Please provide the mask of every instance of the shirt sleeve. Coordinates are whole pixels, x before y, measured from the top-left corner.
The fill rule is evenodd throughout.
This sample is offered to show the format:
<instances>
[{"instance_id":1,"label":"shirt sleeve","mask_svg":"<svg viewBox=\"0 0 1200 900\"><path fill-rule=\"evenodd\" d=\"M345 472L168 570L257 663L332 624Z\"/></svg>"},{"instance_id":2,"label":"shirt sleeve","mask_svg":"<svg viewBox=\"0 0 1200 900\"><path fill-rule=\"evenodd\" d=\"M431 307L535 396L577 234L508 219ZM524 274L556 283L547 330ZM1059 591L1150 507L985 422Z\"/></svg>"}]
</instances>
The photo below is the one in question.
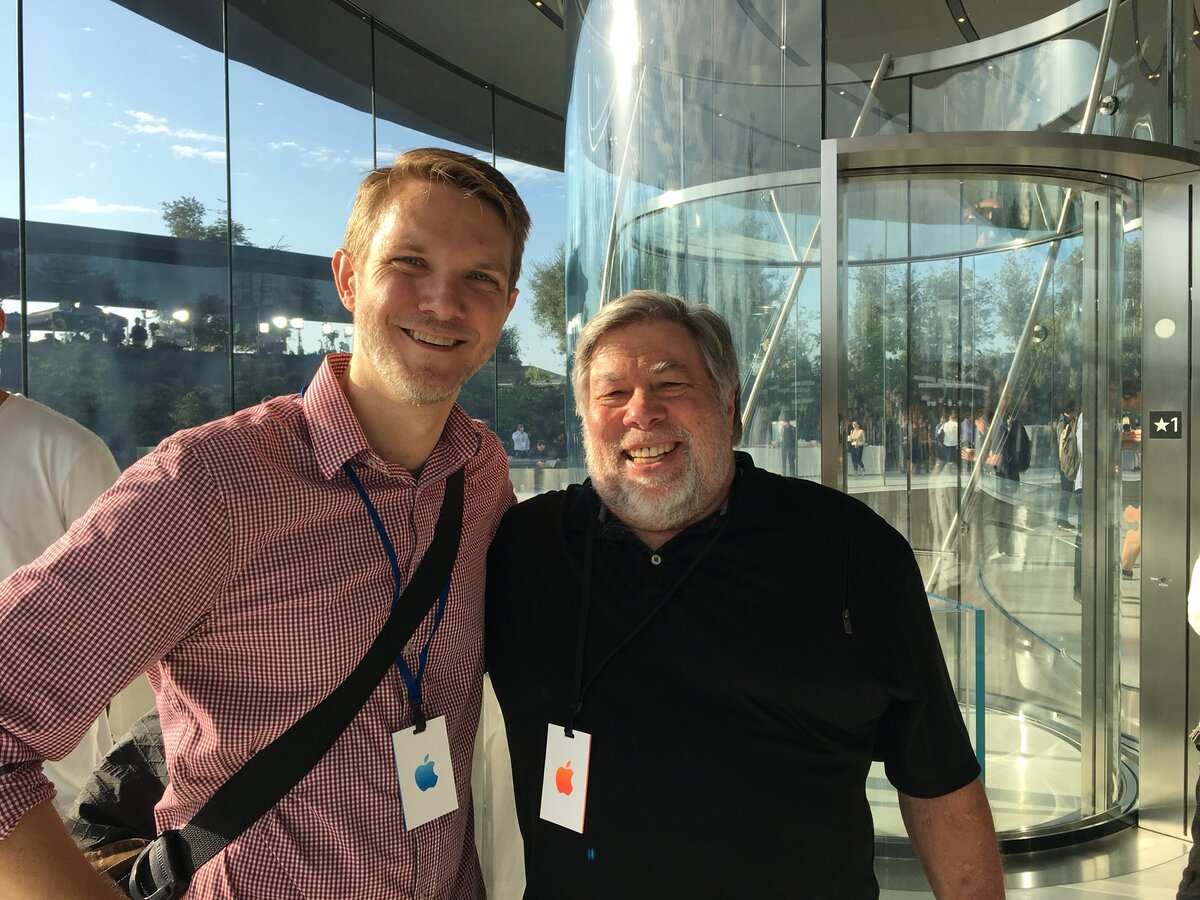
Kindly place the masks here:
<instances>
[{"instance_id":1,"label":"shirt sleeve","mask_svg":"<svg viewBox=\"0 0 1200 900\"><path fill-rule=\"evenodd\" d=\"M90 436L88 440L81 445L64 476L58 503L64 531L91 506L94 501L119 478L120 470L107 446L98 437Z\"/></svg>"},{"instance_id":2,"label":"shirt sleeve","mask_svg":"<svg viewBox=\"0 0 1200 900\"><path fill-rule=\"evenodd\" d=\"M110 698L172 649L198 622L229 578L232 538L224 499L204 459L175 442L168 442L135 465L43 555L0 584L0 736L0 839L4 838L30 808L49 797L53 790L41 773L41 762L69 753Z\"/></svg>"},{"instance_id":3,"label":"shirt sleeve","mask_svg":"<svg viewBox=\"0 0 1200 900\"><path fill-rule=\"evenodd\" d=\"M902 577L894 582L889 632L882 637L891 644L891 652L881 654L893 669L887 679L897 686L897 695L882 718L874 757L884 760L888 780L900 791L913 797L928 798L946 795L978 778L980 771L949 676L917 563L905 544Z\"/></svg>"},{"instance_id":4,"label":"shirt sleeve","mask_svg":"<svg viewBox=\"0 0 1200 900\"><path fill-rule=\"evenodd\" d=\"M1188 595L1187 611L1189 624L1196 633L1200 634L1200 558L1193 567Z\"/></svg>"}]
</instances>

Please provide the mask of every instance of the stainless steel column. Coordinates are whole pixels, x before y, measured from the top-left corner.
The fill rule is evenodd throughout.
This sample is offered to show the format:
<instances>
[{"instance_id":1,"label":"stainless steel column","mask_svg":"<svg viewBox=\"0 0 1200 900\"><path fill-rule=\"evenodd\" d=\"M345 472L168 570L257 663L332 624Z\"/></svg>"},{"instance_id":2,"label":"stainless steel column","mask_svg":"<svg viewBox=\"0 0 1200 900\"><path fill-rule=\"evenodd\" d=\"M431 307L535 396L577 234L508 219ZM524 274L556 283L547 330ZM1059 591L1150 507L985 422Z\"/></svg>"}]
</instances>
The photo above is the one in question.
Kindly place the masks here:
<instances>
[{"instance_id":1,"label":"stainless steel column","mask_svg":"<svg viewBox=\"0 0 1200 900\"><path fill-rule=\"evenodd\" d=\"M1195 345L1190 318L1191 272L1197 261L1194 224L1197 176L1187 175L1147 180L1144 190L1142 425L1142 497L1143 501L1141 578L1140 773L1139 822L1142 827L1174 836L1186 836L1188 796L1196 774L1194 751L1188 752L1186 734L1198 715L1198 698L1187 687L1200 681L1200 663L1187 651L1197 648L1186 623L1186 581L1197 547L1189 548L1188 531L1200 535L1200 512L1189 501L1189 481L1200 461L1190 459L1189 448L1200 434L1192 395L1189 339ZM1177 410L1184 412L1185 433L1180 440L1154 439L1150 411ZM1174 332L1165 338L1155 333L1157 322L1164 335L1173 323Z\"/></svg>"}]
</instances>

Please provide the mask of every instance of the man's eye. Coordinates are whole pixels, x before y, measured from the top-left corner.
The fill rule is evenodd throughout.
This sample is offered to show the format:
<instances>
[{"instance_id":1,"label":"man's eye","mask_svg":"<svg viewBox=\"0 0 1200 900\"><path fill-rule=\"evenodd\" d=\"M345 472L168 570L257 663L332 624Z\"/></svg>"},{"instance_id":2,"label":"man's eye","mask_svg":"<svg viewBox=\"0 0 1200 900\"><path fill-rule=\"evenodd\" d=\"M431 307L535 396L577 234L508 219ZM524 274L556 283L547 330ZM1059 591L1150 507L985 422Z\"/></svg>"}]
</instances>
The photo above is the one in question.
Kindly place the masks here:
<instances>
[{"instance_id":1,"label":"man's eye","mask_svg":"<svg viewBox=\"0 0 1200 900\"><path fill-rule=\"evenodd\" d=\"M400 256L402 257L397 257L395 261L406 265L419 266L423 265L423 261L421 258L410 256Z\"/></svg>"},{"instance_id":2,"label":"man's eye","mask_svg":"<svg viewBox=\"0 0 1200 900\"><path fill-rule=\"evenodd\" d=\"M488 283L498 283L496 278L486 273L480 272L475 272L468 276L472 279Z\"/></svg>"}]
</instances>

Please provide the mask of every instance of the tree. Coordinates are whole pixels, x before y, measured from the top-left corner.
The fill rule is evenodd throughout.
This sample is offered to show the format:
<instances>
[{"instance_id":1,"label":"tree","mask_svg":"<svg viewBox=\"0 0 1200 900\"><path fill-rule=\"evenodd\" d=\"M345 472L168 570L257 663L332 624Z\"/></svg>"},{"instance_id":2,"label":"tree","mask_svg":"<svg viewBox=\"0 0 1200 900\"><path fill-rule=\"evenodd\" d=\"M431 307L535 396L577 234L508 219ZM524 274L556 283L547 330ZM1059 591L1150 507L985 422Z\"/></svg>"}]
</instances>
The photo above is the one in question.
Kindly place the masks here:
<instances>
[{"instance_id":1,"label":"tree","mask_svg":"<svg viewBox=\"0 0 1200 900\"><path fill-rule=\"evenodd\" d=\"M245 246L254 246L247 238L248 229L240 223L230 220L227 215L219 215L213 223L206 225L204 221L208 213L206 206L194 196L185 196L173 201L163 201L162 206L164 223L173 237L199 240L222 241L227 240L231 231L233 243Z\"/></svg>"},{"instance_id":2,"label":"tree","mask_svg":"<svg viewBox=\"0 0 1200 900\"><path fill-rule=\"evenodd\" d=\"M544 336L557 342L558 352L564 355L566 351L565 274L565 243L560 242L551 256L544 261L533 265L530 277L530 288L532 295L532 317L541 330Z\"/></svg>"},{"instance_id":3,"label":"tree","mask_svg":"<svg viewBox=\"0 0 1200 900\"><path fill-rule=\"evenodd\" d=\"M201 240L206 239L206 229L203 221L207 211L204 205L196 197L184 196L177 200L162 203L163 220L170 234L175 237Z\"/></svg>"}]
</instances>

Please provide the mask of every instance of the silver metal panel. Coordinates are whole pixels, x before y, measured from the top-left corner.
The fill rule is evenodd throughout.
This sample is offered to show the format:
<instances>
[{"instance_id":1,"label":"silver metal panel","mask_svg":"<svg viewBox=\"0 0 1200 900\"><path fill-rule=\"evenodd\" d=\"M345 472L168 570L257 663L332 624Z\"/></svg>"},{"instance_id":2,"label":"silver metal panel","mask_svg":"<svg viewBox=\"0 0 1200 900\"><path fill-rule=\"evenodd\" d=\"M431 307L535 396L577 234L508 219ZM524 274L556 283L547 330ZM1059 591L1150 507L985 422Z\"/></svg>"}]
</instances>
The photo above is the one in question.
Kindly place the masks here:
<instances>
[{"instance_id":1,"label":"silver metal panel","mask_svg":"<svg viewBox=\"0 0 1200 900\"><path fill-rule=\"evenodd\" d=\"M1117 504L1120 455L1116 429L1116 396L1120 381L1119 280L1116 272L1122 235L1113 206L1113 192L1085 192L1081 198L1084 220L1082 313L1083 353L1083 476L1081 614L1082 659L1081 698L1081 807L1084 815L1106 812L1116 800L1110 775L1117 770L1120 708L1118 587L1113 578L1117 555Z\"/></svg>"},{"instance_id":2,"label":"silver metal panel","mask_svg":"<svg viewBox=\"0 0 1200 900\"><path fill-rule=\"evenodd\" d=\"M887 135L836 139L842 170L889 169L936 166L969 166L989 169L1000 166L1058 170L1065 174L1113 176L1144 180L1200 170L1200 153L1182 148L1132 139L1092 135L996 132L967 132L920 135Z\"/></svg>"},{"instance_id":3,"label":"silver metal panel","mask_svg":"<svg viewBox=\"0 0 1200 900\"><path fill-rule=\"evenodd\" d=\"M1029 24L983 39L927 53L909 55L895 59L889 78L904 77L967 65L996 57L1030 46L1042 43L1071 30L1105 12L1107 5L1106 0L1080 0L1070 6ZM864 62L850 67L864 77L869 77L871 62Z\"/></svg>"},{"instance_id":4,"label":"silver metal panel","mask_svg":"<svg viewBox=\"0 0 1200 900\"><path fill-rule=\"evenodd\" d=\"M841 212L842 189L836 141L825 139L822 143L820 199L823 223L835 223L834 227L823 227L821 254L821 302L822 406L821 483L844 490L846 406L845 300L846 268L841 257L846 245L845 222Z\"/></svg>"},{"instance_id":5,"label":"silver metal panel","mask_svg":"<svg viewBox=\"0 0 1200 900\"><path fill-rule=\"evenodd\" d=\"M1194 430L1196 410L1189 410L1189 318L1189 260L1196 259L1190 241L1194 206L1188 188L1200 182L1194 175L1151 181L1144 186L1142 471L1143 515L1142 527L1140 825L1164 834L1179 836L1186 834L1187 799L1194 770L1188 765L1186 736L1188 729L1188 632L1185 611L1189 552L1186 532L1189 518L1187 482L1189 441L1150 439L1149 410L1175 409L1192 412ZM1155 323L1164 319L1175 321L1174 335L1164 338L1155 335Z\"/></svg>"}]
</instances>

